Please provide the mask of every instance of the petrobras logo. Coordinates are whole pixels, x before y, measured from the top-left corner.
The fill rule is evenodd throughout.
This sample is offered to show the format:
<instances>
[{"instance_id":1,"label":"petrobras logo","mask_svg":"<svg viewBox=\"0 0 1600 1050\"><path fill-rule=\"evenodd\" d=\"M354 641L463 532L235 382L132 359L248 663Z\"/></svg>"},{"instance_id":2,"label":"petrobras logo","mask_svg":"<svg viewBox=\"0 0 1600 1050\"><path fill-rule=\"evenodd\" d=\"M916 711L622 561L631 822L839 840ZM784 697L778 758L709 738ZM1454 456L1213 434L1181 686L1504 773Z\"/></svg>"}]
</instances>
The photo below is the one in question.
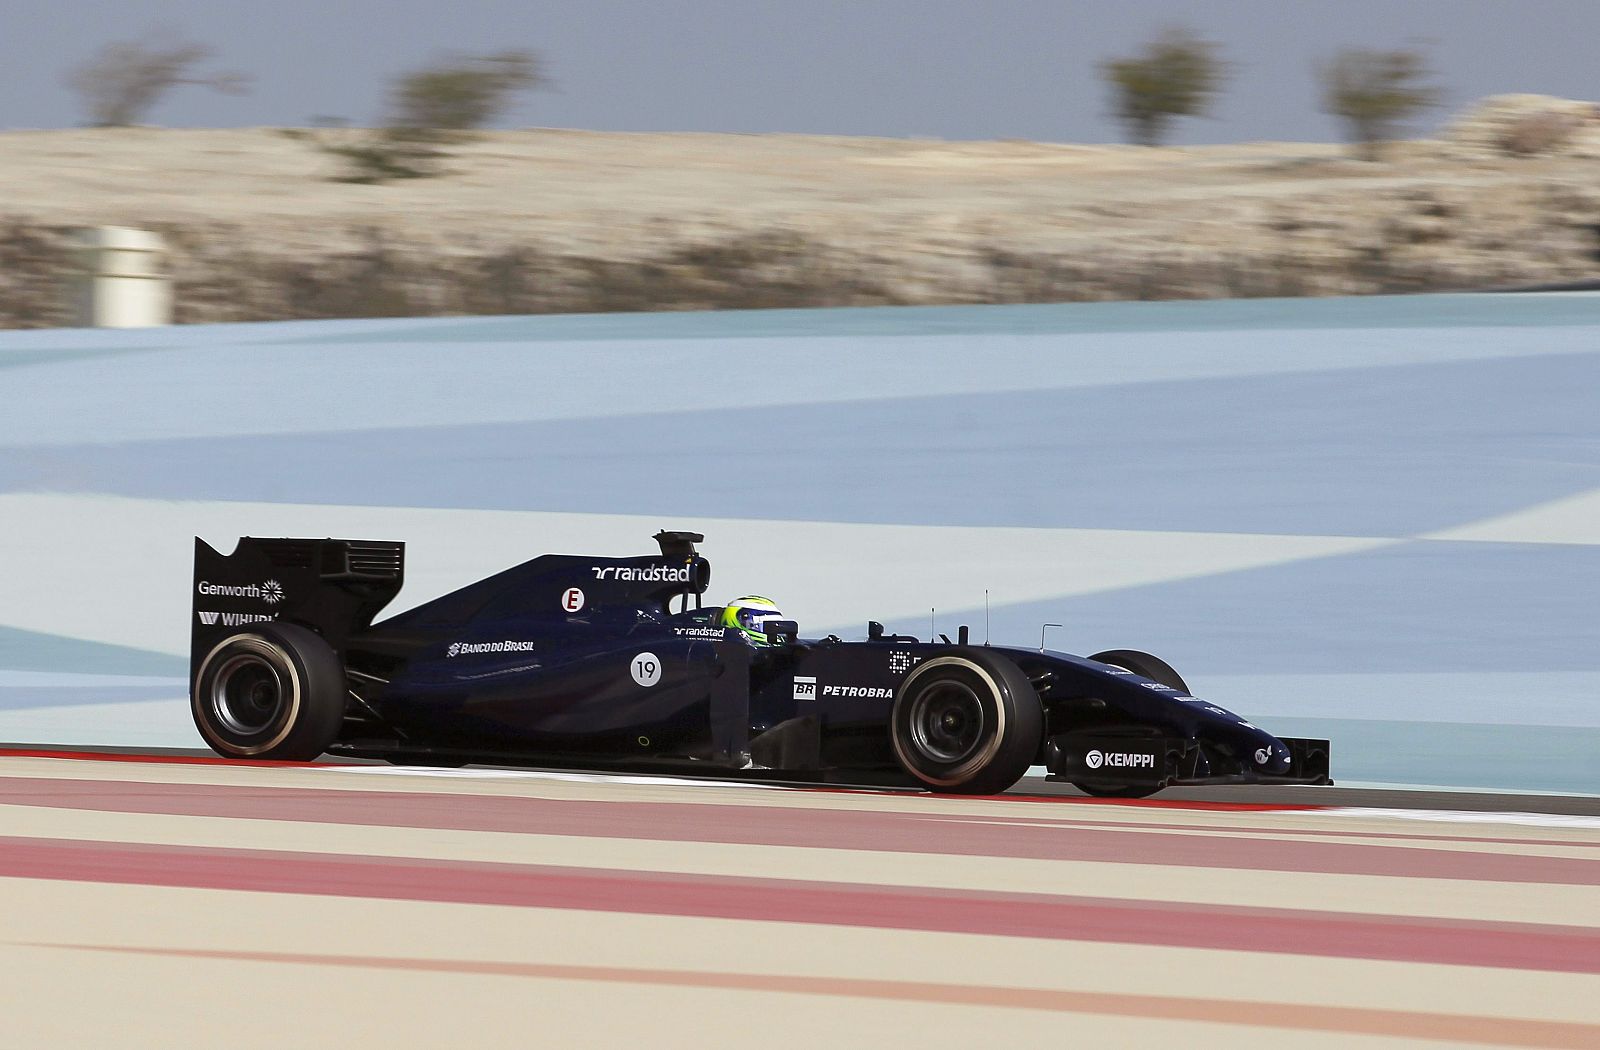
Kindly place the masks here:
<instances>
[{"instance_id":1,"label":"petrobras logo","mask_svg":"<svg viewBox=\"0 0 1600 1050\"><path fill-rule=\"evenodd\" d=\"M276 604L284 599L285 595L281 584L275 580L267 580L260 584L235 585L231 584L218 584L202 581L197 584L197 593L210 597L246 598L260 600L270 604Z\"/></svg>"},{"instance_id":2,"label":"petrobras logo","mask_svg":"<svg viewBox=\"0 0 1600 1050\"><path fill-rule=\"evenodd\" d=\"M591 570L596 580L609 580L625 582L649 582L688 583L691 579L689 567L656 564L644 567L626 566L592 566Z\"/></svg>"},{"instance_id":3,"label":"petrobras logo","mask_svg":"<svg viewBox=\"0 0 1600 1050\"><path fill-rule=\"evenodd\" d=\"M1087 752L1085 756L1085 765L1090 769L1112 768L1153 769L1155 765L1155 756L1151 754L1105 752L1095 749Z\"/></svg>"},{"instance_id":4,"label":"petrobras logo","mask_svg":"<svg viewBox=\"0 0 1600 1050\"><path fill-rule=\"evenodd\" d=\"M533 652L537 646L532 641L506 641L475 643L453 642L447 648L447 656L453 658L457 656L500 653Z\"/></svg>"},{"instance_id":5,"label":"petrobras logo","mask_svg":"<svg viewBox=\"0 0 1600 1050\"><path fill-rule=\"evenodd\" d=\"M797 676L793 677L793 699L797 701L804 700L808 701L817 699L817 682L814 676Z\"/></svg>"},{"instance_id":6,"label":"petrobras logo","mask_svg":"<svg viewBox=\"0 0 1600 1050\"><path fill-rule=\"evenodd\" d=\"M203 626L225 626L229 627L242 626L254 623L275 620L278 616L274 613L249 613L206 611L197 611L196 615Z\"/></svg>"},{"instance_id":7,"label":"petrobras logo","mask_svg":"<svg viewBox=\"0 0 1600 1050\"><path fill-rule=\"evenodd\" d=\"M829 685L823 687L822 695L859 699L889 699L893 697L893 690L885 687L869 687L845 685Z\"/></svg>"}]
</instances>

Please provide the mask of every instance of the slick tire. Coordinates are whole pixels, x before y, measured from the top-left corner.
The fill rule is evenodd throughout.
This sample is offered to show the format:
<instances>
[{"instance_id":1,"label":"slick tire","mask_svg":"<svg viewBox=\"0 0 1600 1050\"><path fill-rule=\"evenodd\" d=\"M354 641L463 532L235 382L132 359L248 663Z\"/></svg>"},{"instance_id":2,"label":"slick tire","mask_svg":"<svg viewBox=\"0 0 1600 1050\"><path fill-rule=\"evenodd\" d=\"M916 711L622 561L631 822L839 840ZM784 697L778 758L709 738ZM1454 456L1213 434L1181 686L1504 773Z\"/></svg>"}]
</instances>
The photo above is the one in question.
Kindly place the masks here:
<instances>
[{"instance_id":1,"label":"slick tire","mask_svg":"<svg viewBox=\"0 0 1600 1050\"><path fill-rule=\"evenodd\" d=\"M293 624L260 623L249 630L223 638L202 660L191 687L191 709L197 728L210 747L223 757L310 762L336 740L344 716L346 687L340 660L328 643L316 633Z\"/></svg>"},{"instance_id":2,"label":"slick tire","mask_svg":"<svg viewBox=\"0 0 1600 1050\"><path fill-rule=\"evenodd\" d=\"M996 794L1014 786L1038 756L1044 728L1042 706L1028 678L1006 658L980 649L969 648L950 651L922 662L905 677L898 690L890 721L891 744L903 769L928 789L941 793Z\"/></svg>"},{"instance_id":3,"label":"slick tire","mask_svg":"<svg viewBox=\"0 0 1600 1050\"><path fill-rule=\"evenodd\" d=\"M1178 672L1165 662L1150 654L1135 650L1110 650L1093 655L1089 659L1125 669L1143 677L1186 693L1190 690ZM1074 782L1074 786L1086 794L1096 797L1134 799L1147 797L1162 789L1158 786L1129 784L1121 785L1091 784Z\"/></svg>"},{"instance_id":4,"label":"slick tire","mask_svg":"<svg viewBox=\"0 0 1600 1050\"><path fill-rule=\"evenodd\" d=\"M1190 692L1189 688L1175 669L1160 659L1148 653L1135 650L1109 650L1090 656L1090 660L1122 668L1143 677L1186 693Z\"/></svg>"}]
</instances>

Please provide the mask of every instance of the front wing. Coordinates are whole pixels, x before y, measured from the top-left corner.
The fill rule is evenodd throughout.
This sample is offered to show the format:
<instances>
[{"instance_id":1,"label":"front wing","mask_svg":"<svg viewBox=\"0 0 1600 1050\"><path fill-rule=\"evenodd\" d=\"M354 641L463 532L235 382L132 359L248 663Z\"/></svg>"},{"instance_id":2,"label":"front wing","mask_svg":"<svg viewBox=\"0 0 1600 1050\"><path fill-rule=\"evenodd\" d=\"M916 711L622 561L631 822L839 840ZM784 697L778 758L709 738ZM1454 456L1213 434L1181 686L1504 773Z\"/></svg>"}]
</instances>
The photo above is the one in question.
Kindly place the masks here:
<instances>
[{"instance_id":1,"label":"front wing","mask_svg":"<svg viewBox=\"0 0 1600 1050\"><path fill-rule=\"evenodd\" d=\"M1099 737L1083 734L1062 734L1050 738L1046 745L1047 779L1101 787L1243 784L1330 784L1329 740L1279 737L1291 754L1290 768L1280 774L1268 774L1248 768L1194 738L1168 737Z\"/></svg>"}]
</instances>

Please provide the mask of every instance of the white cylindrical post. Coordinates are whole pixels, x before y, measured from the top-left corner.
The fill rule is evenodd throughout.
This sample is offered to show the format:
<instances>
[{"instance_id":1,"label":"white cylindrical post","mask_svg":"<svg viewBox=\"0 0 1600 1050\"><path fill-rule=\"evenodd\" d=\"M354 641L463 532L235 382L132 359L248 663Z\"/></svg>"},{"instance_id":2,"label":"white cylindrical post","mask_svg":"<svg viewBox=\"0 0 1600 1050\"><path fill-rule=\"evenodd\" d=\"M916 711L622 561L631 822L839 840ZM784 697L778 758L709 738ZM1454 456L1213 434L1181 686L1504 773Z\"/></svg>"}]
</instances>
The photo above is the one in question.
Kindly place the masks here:
<instances>
[{"instance_id":1,"label":"white cylindrical post","mask_svg":"<svg viewBox=\"0 0 1600 1050\"><path fill-rule=\"evenodd\" d=\"M80 230L77 236L78 263L72 289L73 323L78 326L124 328L158 326L172 323L172 288L163 264L164 242L157 233L122 227L97 227Z\"/></svg>"}]
</instances>

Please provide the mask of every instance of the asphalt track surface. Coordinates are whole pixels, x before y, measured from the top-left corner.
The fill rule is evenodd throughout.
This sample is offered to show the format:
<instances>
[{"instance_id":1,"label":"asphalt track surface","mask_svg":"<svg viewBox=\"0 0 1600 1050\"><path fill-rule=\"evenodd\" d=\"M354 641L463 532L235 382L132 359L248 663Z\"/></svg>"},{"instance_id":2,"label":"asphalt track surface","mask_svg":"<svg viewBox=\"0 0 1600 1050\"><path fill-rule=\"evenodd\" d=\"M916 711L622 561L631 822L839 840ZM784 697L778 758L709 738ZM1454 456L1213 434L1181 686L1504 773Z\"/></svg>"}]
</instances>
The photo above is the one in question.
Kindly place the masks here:
<instances>
[{"instance_id":1,"label":"asphalt track surface","mask_svg":"<svg viewBox=\"0 0 1600 1050\"><path fill-rule=\"evenodd\" d=\"M1426 810L1449 812L1527 813L1600 817L1600 795L1589 794L1482 791L1444 787L1424 788L1409 786L1335 786L1235 786L1171 788L1161 792L1157 802L1334 806ZM215 753L209 749L166 747L42 747L37 744L0 742L0 757L10 754L68 758L76 756L134 760L187 759L215 760ZM1084 794L1069 784L1050 781L1039 775L1029 775L1005 794L1016 797L1085 799ZM472 766L473 771L504 770L556 776L588 775L600 780L618 775L615 771L553 768ZM325 758L314 764L357 765L385 765L365 760ZM905 793L864 784L843 786L860 792ZM803 788L816 785L772 781L765 786ZM751 787L751 780L735 777L720 781ZM667 773L658 779L669 781L681 778ZM706 777L704 783L718 783L720 778Z\"/></svg>"},{"instance_id":2,"label":"asphalt track surface","mask_svg":"<svg viewBox=\"0 0 1600 1050\"><path fill-rule=\"evenodd\" d=\"M1043 1041L1099 1046L1600 1046L1600 822L1594 798L1446 794L1310 789L1284 796L1246 789L1121 803L1037 790L988 799L483 768L449 771L346 764L239 764L185 754L56 753L0 751L0 963L6 976L6 1046L324 1045L993 1046Z\"/></svg>"}]
</instances>

